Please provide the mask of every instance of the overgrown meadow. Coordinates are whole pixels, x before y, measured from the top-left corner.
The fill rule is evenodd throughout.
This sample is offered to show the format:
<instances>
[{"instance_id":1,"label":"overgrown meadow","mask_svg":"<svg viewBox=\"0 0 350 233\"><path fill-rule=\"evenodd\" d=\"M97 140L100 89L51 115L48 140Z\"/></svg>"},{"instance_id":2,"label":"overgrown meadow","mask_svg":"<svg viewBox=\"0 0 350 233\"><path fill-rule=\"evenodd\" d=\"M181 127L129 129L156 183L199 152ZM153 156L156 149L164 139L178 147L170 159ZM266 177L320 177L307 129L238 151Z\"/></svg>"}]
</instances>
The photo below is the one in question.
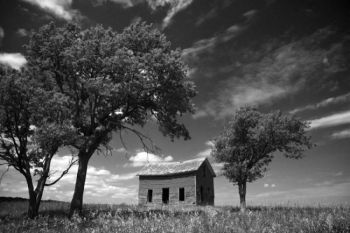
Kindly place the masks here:
<instances>
[{"instance_id":1,"label":"overgrown meadow","mask_svg":"<svg viewBox=\"0 0 350 233\"><path fill-rule=\"evenodd\" d=\"M39 217L34 220L26 218L27 203L22 201L0 202L0 232L92 232L96 233L101 232L180 232L188 233L193 232L257 232L261 233L268 232L284 233L297 232L342 232L346 233L350 232L350 207L272 207L252 207L244 214L240 213L238 208L226 207L190 207L186 208L170 207L158 209L127 205L85 205L84 217L75 216L69 220L67 216L69 204L61 202L44 202L41 207Z\"/></svg>"}]
</instances>

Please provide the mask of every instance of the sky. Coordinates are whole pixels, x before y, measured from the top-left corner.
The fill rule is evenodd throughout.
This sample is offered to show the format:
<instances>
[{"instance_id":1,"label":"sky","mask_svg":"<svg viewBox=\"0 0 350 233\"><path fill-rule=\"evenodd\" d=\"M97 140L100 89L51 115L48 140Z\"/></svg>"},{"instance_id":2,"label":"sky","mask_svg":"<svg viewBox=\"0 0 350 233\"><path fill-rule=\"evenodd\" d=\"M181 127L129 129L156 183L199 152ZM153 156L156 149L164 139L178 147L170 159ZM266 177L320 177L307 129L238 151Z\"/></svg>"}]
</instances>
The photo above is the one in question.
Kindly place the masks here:
<instances>
[{"instance_id":1,"label":"sky","mask_svg":"<svg viewBox=\"0 0 350 233\"><path fill-rule=\"evenodd\" d=\"M152 121L142 129L161 150L156 153L145 153L137 138L132 135L123 135L127 147L122 146L117 133L112 137L110 153L95 154L89 164L84 196L85 203L137 203L138 183L137 173L146 163L181 161L208 156L217 174L215 181L215 205L239 205L237 186L233 186L220 172L220 167L210 156L212 144L211 140L223 130L226 122L240 106L254 106L263 112L279 110L286 114L292 114L301 119L310 122L308 133L316 147L304 153L305 157L299 160L290 160L277 153L264 177L247 185L247 205L337 205L350 203L350 62L350 3L345 0L155 0L0 0L0 62L18 69L26 64L24 45L28 42L29 34L43 25L52 21L61 25L70 21L78 23L84 28L99 24L120 31L133 22L144 21L151 23L165 34L175 48L181 47L183 59L189 67L188 77L196 84L198 93L193 100L197 110L193 115L185 115L182 119L191 134L191 141L176 140L172 142L160 134ZM55 185L45 189L44 199L70 201L73 193L77 167L73 167L68 175ZM25 179L11 168L4 176L0 185L0 196L11 196L28 197ZM71 158L68 150L61 150L52 163L53 179L69 162ZM0 167L3 172L7 167Z\"/></svg>"}]
</instances>

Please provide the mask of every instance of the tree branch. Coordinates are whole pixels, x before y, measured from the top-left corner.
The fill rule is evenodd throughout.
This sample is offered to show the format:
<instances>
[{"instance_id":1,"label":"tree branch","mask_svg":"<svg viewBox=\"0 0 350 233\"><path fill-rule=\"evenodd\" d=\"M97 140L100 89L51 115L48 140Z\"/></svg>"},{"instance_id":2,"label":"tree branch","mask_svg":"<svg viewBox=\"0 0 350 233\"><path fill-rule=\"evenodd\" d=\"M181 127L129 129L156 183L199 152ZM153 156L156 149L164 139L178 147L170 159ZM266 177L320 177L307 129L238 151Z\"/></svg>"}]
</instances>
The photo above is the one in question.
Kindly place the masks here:
<instances>
[{"instance_id":1,"label":"tree branch","mask_svg":"<svg viewBox=\"0 0 350 233\"><path fill-rule=\"evenodd\" d=\"M74 159L72 159L69 164L68 168L64 171L62 173L56 180L50 183L46 183L45 186L50 186L56 184L64 175L68 173L70 169L78 160L79 159L72 160Z\"/></svg>"},{"instance_id":2,"label":"tree branch","mask_svg":"<svg viewBox=\"0 0 350 233\"><path fill-rule=\"evenodd\" d=\"M154 148L153 142L152 139L138 131L129 127L122 125L121 128L131 131L133 133L138 137L147 153L150 151L153 152L158 148ZM152 147L153 148L149 148L149 147L145 141L145 140L149 141L151 143Z\"/></svg>"},{"instance_id":3,"label":"tree branch","mask_svg":"<svg viewBox=\"0 0 350 233\"><path fill-rule=\"evenodd\" d=\"M8 165L6 170L3 172L2 173L0 177L0 185L4 176L9 170L10 165ZM5 164L4 163L4 165L5 165Z\"/></svg>"}]
</instances>

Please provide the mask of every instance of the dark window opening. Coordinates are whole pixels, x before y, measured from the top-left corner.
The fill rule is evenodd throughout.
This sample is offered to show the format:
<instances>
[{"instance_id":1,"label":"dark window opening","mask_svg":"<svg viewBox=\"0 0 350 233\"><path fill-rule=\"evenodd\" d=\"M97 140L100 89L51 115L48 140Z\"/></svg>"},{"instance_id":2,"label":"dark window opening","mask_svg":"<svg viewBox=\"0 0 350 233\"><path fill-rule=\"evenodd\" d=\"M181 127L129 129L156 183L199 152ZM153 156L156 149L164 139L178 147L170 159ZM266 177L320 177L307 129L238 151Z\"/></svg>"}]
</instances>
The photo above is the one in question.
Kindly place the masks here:
<instances>
[{"instance_id":1,"label":"dark window opening","mask_svg":"<svg viewBox=\"0 0 350 233\"><path fill-rule=\"evenodd\" d=\"M207 176L206 175L206 168L207 167L203 166L203 177Z\"/></svg>"},{"instance_id":2,"label":"dark window opening","mask_svg":"<svg viewBox=\"0 0 350 233\"><path fill-rule=\"evenodd\" d=\"M179 188L179 201L184 201L185 199L185 189L183 188Z\"/></svg>"},{"instance_id":3,"label":"dark window opening","mask_svg":"<svg viewBox=\"0 0 350 233\"><path fill-rule=\"evenodd\" d=\"M153 190L149 189L147 195L147 200L148 202L152 202L153 194Z\"/></svg>"},{"instance_id":4,"label":"dark window opening","mask_svg":"<svg viewBox=\"0 0 350 233\"><path fill-rule=\"evenodd\" d=\"M163 188L162 191L162 201L164 204L168 204L169 200L169 188Z\"/></svg>"}]
</instances>

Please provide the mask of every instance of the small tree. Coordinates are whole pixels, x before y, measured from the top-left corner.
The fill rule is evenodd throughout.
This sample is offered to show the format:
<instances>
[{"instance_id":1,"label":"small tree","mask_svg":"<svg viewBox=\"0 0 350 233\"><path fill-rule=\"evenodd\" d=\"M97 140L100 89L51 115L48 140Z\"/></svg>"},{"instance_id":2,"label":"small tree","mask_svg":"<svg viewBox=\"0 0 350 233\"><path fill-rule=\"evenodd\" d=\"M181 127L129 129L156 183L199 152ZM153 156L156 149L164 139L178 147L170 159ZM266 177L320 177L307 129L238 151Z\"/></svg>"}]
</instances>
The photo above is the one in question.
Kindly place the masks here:
<instances>
[{"instance_id":1,"label":"small tree","mask_svg":"<svg viewBox=\"0 0 350 233\"><path fill-rule=\"evenodd\" d=\"M260 112L253 108L247 107L238 110L234 115L231 121L229 121L223 132L214 140L214 149L212 154L216 161L224 163L223 170L224 174L234 185L238 185L240 201L240 208L243 213L246 208L246 183L255 181L257 179L263 177L267 167L274 157L275 152L281 152L288 158L292 158L297 159L302 158L304 149L312 147L310 137L306 136L307 123L299 120L291 116L283 115L279 112L265 114Z\"/></svg>"},{"instance_id":2,"label":"small tree","mask_svg":"<svg viewBox=\"0 0 350 233\"><path fill-rule=\"evenodd\" d=\"M107 146L113 132L126 130L136 134L144 144L145 136L138 130L138 126L144 126L148 120L155 119L159 126L159 131L173 139L179 137L189 138L189 133L183 124L178 122L177 118L187 112L194 112L191 100L195 95L194 84L186 78L186 68L181 59L181 51L172 49L165 36L151 26L143 23L135 23L120 33L98 26L84 30L74 25L69 24L63 27L57 27L53 24L46 25L34 34L28 47L29 63L37 64L43 72L50 73L59 92L66 96L70 105L72 127L78 133L72 138L71 145L78 150L79 164L75 188L71 204L70 216L76 211L81 212L86 175L89 160L94 153L103 146Z\"/></svg>"},{"instance_id":3,"label":"small tree","mask_svg":"<svg viewBox=\"0 0 350 233\"><path fill-rule=\"evenodd\" d=\"M3 67L0 67L0 165L4 165L13 168L22 174L25 178L27 183L29 196L28 217L33 218L37 216L39 207L45 186L53 185L65 175L74 162L72 160L67 169L56 180L48 182L50 175L50 164L52 159L59 147L63 145L70 132L69 124L65 124L64 120L63 107L60 105L61 97L45 90L46 83L39 83L33 77L39 77L30 70L17 71ZM33 178L38 178L36 186Z\"/></svg>"}]
</instances>

